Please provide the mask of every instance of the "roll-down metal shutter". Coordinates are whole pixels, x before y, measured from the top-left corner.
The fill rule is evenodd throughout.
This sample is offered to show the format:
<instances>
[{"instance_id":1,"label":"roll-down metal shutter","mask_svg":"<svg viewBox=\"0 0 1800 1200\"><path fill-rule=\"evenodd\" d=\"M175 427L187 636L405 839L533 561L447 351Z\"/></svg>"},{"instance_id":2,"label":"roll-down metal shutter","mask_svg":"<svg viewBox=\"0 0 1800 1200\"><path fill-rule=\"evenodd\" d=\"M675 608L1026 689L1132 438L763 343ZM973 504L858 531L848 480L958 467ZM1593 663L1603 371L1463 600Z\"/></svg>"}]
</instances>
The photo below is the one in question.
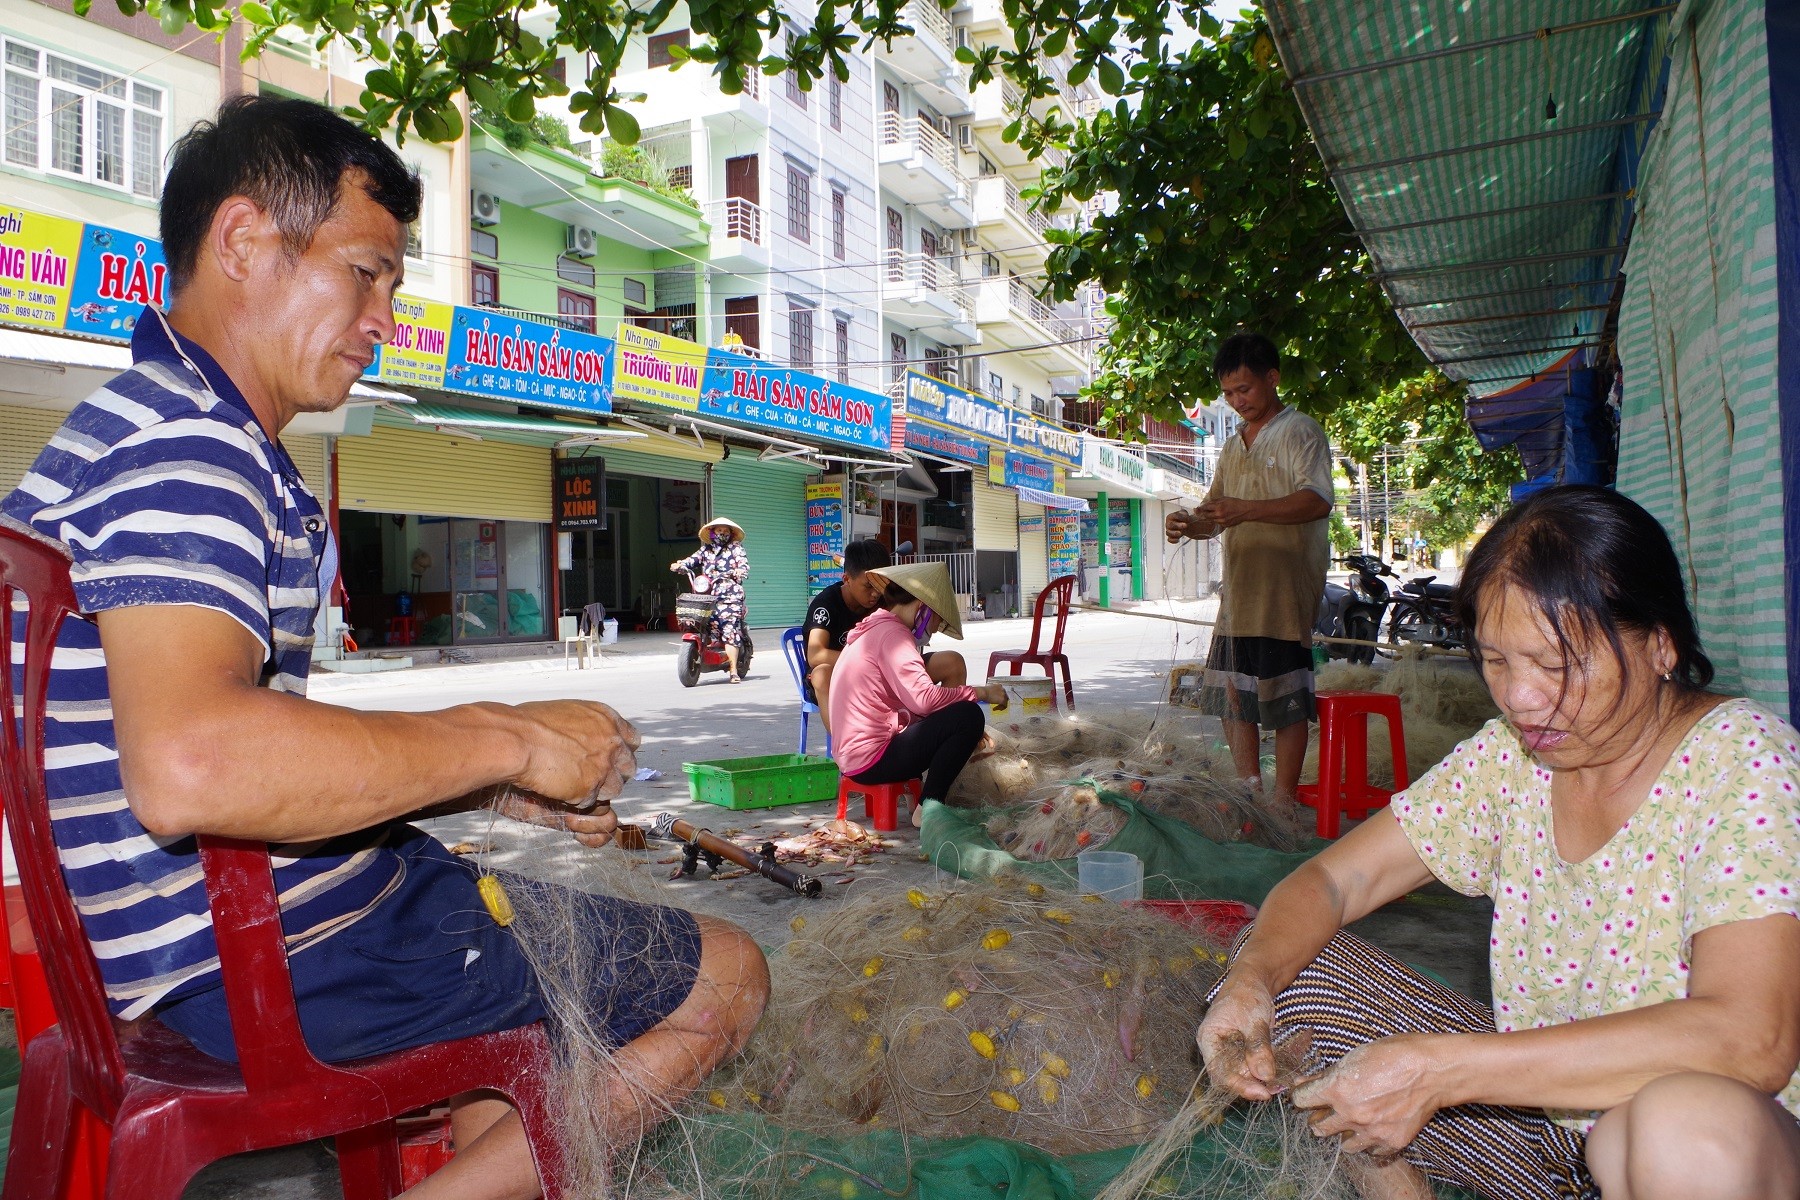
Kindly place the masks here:
<instances>
[{"instance_id":1,"label":"roll-down metal shutter","mask_svg":"<svg viewBox=\"0 0 1800 1200\"><path fill-rule=\"evenodd\" d=\"M1019 509L1017 494L1013 489L993 486L977 472L972 482L972 498L974 510L974 546L976 550L991 550L1015 552L1020 548L1017 524Z\"/></svg>"},{"instance_id":2,"label":"roll-down metal shutter","mask_svg":"<svg viewBox=\"0 0 1800 1200\"><path fill-rule=\"evenodd\" d=\"M731 518L746 530L745 546L750 562L750 579L746 586L749 619L751 626L783 628L801 623L810 595L808 591L804 486L811 472L797 467L751 461L740 463L734 459L716 464L713 474L712 515ZM774 654L779 647L763 646L759 649Z\"/></svg>"},{"instance_id":3,"label":"roll-down metal shutter","mask_svg":"<svg viewBox=\"0 0 1800 1200\"><path fill-rule=\"evenodd\" d=\"M21 406L0 405L0 498L12 492L68 414L63 411Z\"/></svg>"},{"instance_id":4,"label":"roll-down metal shutter","mask_svg":"<svg viewBox=\"0 0 1800 1200\"><path fill-rule=\"evenodd\" d=\"M340 508L425 515L548 522L551 518L551 449L498 441L477 441L426 430L377 425L368 437L345 436L338 440Z\"/></svg>"}]
</instances>

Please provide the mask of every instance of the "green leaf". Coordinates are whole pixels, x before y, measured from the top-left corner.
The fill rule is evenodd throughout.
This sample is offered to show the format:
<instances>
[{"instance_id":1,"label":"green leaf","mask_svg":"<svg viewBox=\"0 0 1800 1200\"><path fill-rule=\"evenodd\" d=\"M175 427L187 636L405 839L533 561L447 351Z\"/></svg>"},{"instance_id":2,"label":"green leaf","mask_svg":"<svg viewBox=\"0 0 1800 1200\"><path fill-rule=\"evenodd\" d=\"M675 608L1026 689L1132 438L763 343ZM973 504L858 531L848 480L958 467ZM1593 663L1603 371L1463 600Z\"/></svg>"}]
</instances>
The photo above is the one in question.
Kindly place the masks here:
<instances>
[{"instance_id":1,"label":"green leaf","mask_svg":"<svg viewBox=\"0 0 1800 1200\"><path fill-rule=\"evenodd\" d=\"M365 86L379 95L395 98L404 97L404 91L399 77L391 69L379 68L369 72L365 78Z\"/></svg>"},{"instance_id":2,"label":"green leaf","mask_svg":"<svg viewBox=\"0 0 1800 1200\"><path fill-rule=\"evenodd\" d=\"M1066 51L1069 34L1069 29L1065 26L1055 30L1044 39L1041 46L1041 53L1048 58L1058 58Z\"/></svg>"},{"instance_id":3,"label":"green leaf","mask_svg":"<svg viewBox=\"0 0 1800 1200\"><path fill-rule=\"evenodd\" d=\"M277 25L274 18L265 5L254 0L243 0L238 9L239 15L251 24L261 27L269 27Z\"/></svg>"},{"instance_id":4,"label":"green leaf","mask_svg":"<svg viewBox=\"0 0 1800 1200\"><path fill-rule=\"evenodd\" d=\"M608 105L605 109L605 121L608 134L614 140L624 145L636 145L641 135L639 122L628 110L615 105Z\"/></svg>"},{"instance_id":5,"label":"green leaf","mask_svg":"<svg viewBox=\"0 0 1800 1200\"><path fill-rule=\"evenodd\" d=\"M970 46L964 45L957 48L955 52L956 60L967 65L975 65L979 60L978 56Z\"/></svg>"},{"instance_id":6,"label":"green leaf","mask_svg":"<svg viewBox=\"0 0 1800 1200\"><path fill-rule=\"evenodd\" d=\"M489 112L504 112L507 103L506 98L484 77L478 75L469 77L466 87L471 100L479 107Z\"/></svg>"},{"instance_id":7,"label":"green leaf","mask_svg":"<svg viewBox=\"0 0 1800 1200\"><path fill-rule=\"evenodd\" d=\"M449 20L456 29L466 30L492 17L492 7L488 0L452 0L448 10Z\"/></svg>"},{"instance_id":8,"label":"green leaf","mask_svg":"<svg viewBox=\"0 0 1800 1200\"><path fill-rule=\"evenodd\" d=\"M358 22L358 14L355 5L351 3L343 3L334 6L326 13L325 20L330 27L341 33L349 33L356 29Z\"/></svg>"},{"instance_id":9,"label":"green leaf","mask_svg":"<svg viewBox=\"0 0 1800 1200\"><path fill-rule=\"evenodd\" d=\"M519 124L528 124L536 114L535 99L529 89L521 89L508 100L505 106L505 115L511 120Z\"/></svg>"},{"instance_id":10,"label":"green leaf","mask_svg":"<svg viewBox=\"0 0 1800 1200\"><path fill-rule=\"evenodd\" d=\"M1241 160L1247 152L1247 140L1243 132L1234 128L1228 133L1228 152L1232 160Z\"/></svg>"},{"instance_id":11,"label":"green leaf","mask_svg":"<svg viewBox=\"0 0 1800 1200\"><path fill-rule=\"evenodd\" d=\"M1125 83L1124 72L1117 62L1109 57L1103 57L1098 60L1097 67L1098 81L1102 89L1109 95L1118 95L1123 91Z\"/></svg>"}]
</instances>

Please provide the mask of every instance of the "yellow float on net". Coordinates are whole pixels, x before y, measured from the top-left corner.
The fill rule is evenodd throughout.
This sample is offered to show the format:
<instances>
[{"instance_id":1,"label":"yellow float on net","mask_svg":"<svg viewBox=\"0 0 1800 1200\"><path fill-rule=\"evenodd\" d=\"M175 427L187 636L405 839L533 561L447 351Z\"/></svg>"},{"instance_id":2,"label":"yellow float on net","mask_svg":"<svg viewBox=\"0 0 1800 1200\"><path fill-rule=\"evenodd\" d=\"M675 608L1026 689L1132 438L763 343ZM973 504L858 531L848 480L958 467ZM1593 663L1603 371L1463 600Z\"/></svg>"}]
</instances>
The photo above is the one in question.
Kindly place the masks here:
<instances>
[{"instance_id":1,"label":"yellow float on net","mask_svg":"<svg viewBox=\"0 0 1800 1200\"><path fill-rule=\"evenodd\" d=\"M796 915L790 922L790 928L796 934L802 931L806 926L807 922L805 917L801 915Z\"/></svg>"},{"instance_id":2,"label":"yellow float on net","mask_svg":"<svg viewBox=\"0 0 1800 1200\"><path fill-rule=\"evenodd\" d=\"M1012 936L1009 931L1003 928L996 928L989 931L982 939L981 945L984 950L995 951L1003 948L1011 942Z\"/></svg>"},{"instance_id":3,"label":"yellow float on net","mask_svg":"<svg viewBox=\"0 0 1800 1200\"><path fill-rule=\"evenodd\" d=\"M506 893L497 877L490 875L483 875L478 878L477 884L480 897L496 924L503 928L509 926L515 918L514 910Z\"/></svg>"},{"instance_id":4,"label":"yellow float on net","mask_svg":"<svg viewBox=\"0 0 1800 1200\"><path fill-rule=\"evenodd\" d=\"M1003 1073L1003 1077L1010 1086L1017 1086L1025 1082L1026 1077L1023 1071L1015 1067L1006 1069Z\"/></svg>"},{"instance_id":5,"label":"yellow float on net","mask_svg":"<svg viewBox=\"0 0 1800 1200\"><path fill-rule=\"evenodd\" d=\"M1105 988L1112 989L1116 987L1117 983L1117 978L1113 971L1108 970L1102 972L1102 980Z\"/></svg>"},{"instance_id":6,"label":"yellow float on net","mask_svg":"<svg viewBox=\"0 0 1800 1200\"><path fill-rule=\"evenodd\" d=\"M1138 1077L1135 1087L1137 1092L1141 1098L1149 1098L1155 1088L1155 1077L1146 1073Z\"/></svg>"},{"instance_id":7,"label":"yellow float on net","mask_svg":"<svg viewBox=\"0 0 1800 1200\"><path fill-rule=\"evenodd\" d=\"M946 996L944 1000L944 1006L946 1010L953 1010L963 1004L967 997L967 993L960 989L952 989Z\"/></svg>"},{"instance_id":8,"label":"yellow float on net","mask_svg":"<svg viewBox=\"0 0 1800 1200\"><path fill-rule=\"evenodd\" d=\"M883 1037L879 1034L871 1034L867 1040L866 1053L869 1058L876 1058L881 1055L884 1045Z\"/></svg>"},{"instance_id":9,"label":"yellow float on net","mask_svg":"<svg viewBox=\"0 0 1800 1200\"><path fill-rule=\"evenodd\" d=\"M856 1183L852 1179L845 1178L840 1184L838 1189L841 1200L855 1200L859 1193Z\"/></svg>"},{"instance_id":10,"label":"yellow float on net","mask_svg":"<svg viewBox=\"0 0 1800 1200\"><path fill-rule=\"evenodd\" d=\"M1043 914L1046 919L1063 924L1070 924L1074 919L1074 915L1066 910L1060 909L1046 909Z\"/></svg>"},{"instance_id":11,"label":"yellow float on net","mask_svg":"<svg viewBox=\"0 0 1800 1200\"><path fill-rule=\"evenodd\" d=\"M1010 1113L1016 1113L1020 1111L1021 1105L1018 1099L1007 1093L999 1091L990 1091L989 1096L990 1101L995 1107Z\"/></svg>"},{"instance_id":12,"label":"yellow float on net","mask_svg":"<svg viewBox=\"0 0 1800 1200\"><path fill-rule=\"evenodd\" d=\"M1043 884L1033 882L1027 885L1026 891L1029 896L1036 898L1041 897L1046 894L1047 890Z\"/></svg>"},{"instance_id":13,"label":"yellow float on net","mask_svg":"<svg viewBox=\"0 0 1800 1200\"><path fill-rule=\"evenodd\" d=\"M868 960L863 969L863 974L867 977L872 978L881 971L884 961L883 956L875 956Z\"/></svg>"},{"instance_id":14,"label":"yellow float on net","mask_svg":"<svg viewBox=\"0 0 1800 1200\"><path fill-rule=\"evenodd\" d=\"M1047 1074L1040 1074L1037 1078L1037 1087L1041 1100L1048 1105L1054 1104L1059 1100L1060 1090L1058 1080Z\"/></svg>"},{"instance_id":15,"label":"yellow float on net","mask_svg":"<svg viewBox=\"0 0 1800 1200\"><path fill-rule=\"evenodd\" d=\"M968 1039L973 1049L984 1058L992 1059L996 1056L997 1048L991 1036L985 1032L977 1030L969 1032Z\"/></svg>"},{"instance_id":16,"label":"yellow float on net","mask_svg":"<svg viewBox=\"0 0 1800 1200\"><path fill-rule=\"evenodd\" d=\"M908 890L906 894L908 901L914 908L923 910L926 904L927 898L925 894L921 890L914 888Z\"/></svg>"},{"instance_id":17,"label":"yellow float on net","mask_svg":"<svg viewBox=\"0 0 1800 1200\"><path fill-rule=\"evenodd\" d=\"M910 942L915 942L923 939L927 936L927 932L925 928L921 926L912 926L903 931L901 936L903 941Z\"/></svg>"},{"instance_id":18,"label":"yellow float on net","mask_svg":"<svg viewBox=\"0 0 1800 1200\"><path fill-rule=\"evenodd\" d=\"M716 1089L708 1092L707 1097L707 1102L714 1107L724 1111L728 1106L727 1097L723 1091Z\"/></svg>"},{"instance_id":19,"label":"yellow float on net","mask_svg":"<svg viewBox=\"0 0 1800 1200\"><path fill-rule=\"evenodd\" d=\"M868 1011L862 1004L855 1004L848 1010L847 1014L851 1022L858 1024L866 1020L868 1016Z\"/></svg>"},{"instance_id":20,"label":"yellow float on net","mask_svg":"<svg viewBox=\"0 0 1800 1200\"><path fill-rule=\"evenodd\" d=\"M1070 1068L1068 1062L1061 1056L1046 1051L1041 1053L1041 1060L1045 1071L1051 1076L1061 1079L1067 1079L1070 1074Z\"/></svg>"}]
</instances>

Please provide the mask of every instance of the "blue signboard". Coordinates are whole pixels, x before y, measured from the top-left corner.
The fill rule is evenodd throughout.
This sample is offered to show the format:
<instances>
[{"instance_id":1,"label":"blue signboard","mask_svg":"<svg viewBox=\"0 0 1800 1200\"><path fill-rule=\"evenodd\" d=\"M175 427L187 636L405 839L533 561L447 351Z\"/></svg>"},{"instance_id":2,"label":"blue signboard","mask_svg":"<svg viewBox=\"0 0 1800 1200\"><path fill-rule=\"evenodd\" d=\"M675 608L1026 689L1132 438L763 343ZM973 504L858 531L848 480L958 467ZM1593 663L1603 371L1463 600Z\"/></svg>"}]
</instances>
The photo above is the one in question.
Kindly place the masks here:
<instances>
[{"instance_id":1,"label":"blue signboard","mask_svg":"<svg viewBox=\"0 0 1800 1200\"><path fill-rule=\"evenodd\" d=\"M64 329L88 337L129 340L143 307L166 308L167 294L167 268L160 240L90 223L84 227L80 251L76 259Z\"/></svg>"},{"instance_id":2,"label":"blue signboard","mask_svg":"<svg viewBox=\"0 0 1800 1200\"><path fill-rule=\"evenodd\" d=\"M1010 444L1012 448L1038 458L1049 460L1071 470L1080 470L1082 463L1082 435L1028 413L1014 411L1011 415Z\"/></svg>"},{"instance_id":3,"label":"blue signboard","mask_svg":"<svg viewBox=\"0 0 1800 1200\"><path fill-rule=\"evenodd\" d=\"M1005 486L1015 488L1030 488L1046 492L1054 491L1055 481L1055 467L1050 461L1015 451L1005 451L1003 461Z\"/></svg>"},{"instance_id":4,"label":"blue signboard","mask_svg":"<svg viewBox=\"0 0 1800 1200\"><path fill-rule=\"evenodd\" d=\"M867 450L889 451L892 439L892 402L888 396L727 351L713 350L708 353L697 413L774 433L839 443Z\"/></svg>"},{"instance_id":5,"label":"blue signboard","mask_svg":"<svg viewBox=\"0 0 1800 1200\"><path fill-rule=\"evenodd\" d=\"M1008 422L1005 408L957 386L917 372L906 373L905 448L973 464L987 464L989 448L1003 451L1008 444Z\"/></svg>"},{"instance_id":6,"label":"blue signboard","mask_svg":"<svg viewBox=\"0 0 1800 1200\"><path fill-rule=\"evenodd\" d=\"M503 315L488 310L457 306L453 313L443 383L446 390L537 406L561 408L587 413L607 413L612 410L608 382L614 347L611 339Z\"/></svg>"}]
</instances>

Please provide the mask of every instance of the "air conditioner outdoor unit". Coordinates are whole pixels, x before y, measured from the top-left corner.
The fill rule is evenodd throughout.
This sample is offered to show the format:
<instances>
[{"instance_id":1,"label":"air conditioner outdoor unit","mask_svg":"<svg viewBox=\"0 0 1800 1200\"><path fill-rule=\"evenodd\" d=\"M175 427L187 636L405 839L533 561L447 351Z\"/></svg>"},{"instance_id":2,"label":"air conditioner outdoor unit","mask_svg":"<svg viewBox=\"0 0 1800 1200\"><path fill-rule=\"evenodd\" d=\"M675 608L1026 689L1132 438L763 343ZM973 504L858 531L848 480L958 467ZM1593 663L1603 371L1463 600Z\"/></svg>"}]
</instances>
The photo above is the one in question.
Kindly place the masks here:
<instances>
[{"instance_id":1,"label":"air conditioner outdoor unit","mask_svg":"<svg viewBox=\"0 0 1800 1200\"><path fill-rule=\"evenodd\" d=\"M975 148L974 130L972 124L967 122L957 123L957 139L959 147L964 151L972 152Z\"/></svg>"},{"instance_id":2,"label":"air conditioner outdoor unit","mask_svg":"<svg viewBox=\"0 0 1800 1200\"><path fill-rule=\"evenodd\" d=\"M936 119L936 127L939 133L948 139L952 134L951 121L943 116Z\"/></svg>"},{"instance_id":3,"label":"air conditioner outdoor unit","mask_svg":"<svg viewBox=\"0 0 1800 1200\"><path fill-rule=\"evenodd\" d=\"M962 244L965 249L974 249L979 245L978 236L978 230L971 228L960 230L960 236Z\"/></svg>"},{"instance_id":4,"label":"air conditioner outdoor unit","mask_svg":"<svg viewBox=\"0 0 1800 1200\"><path fill-rule=\"evenodd\" d=\"M572 224L566 226L565 245L566 256L577 258L592 258L596 252L597 244L597 233L589 228Z\"/></svg>"},{"instance_id":5,"label":"air conditioner outdoor unit","mask_svg":"<svg viewBox=\"0 0 1800 1200\"><path fill-rule=\"evenodd\" d=\"M477 191L471 191L471 220L474 225L485 227L496 226L500 221L501 213L500 198L494 194Z\"/></svg>"}]
</instances>

